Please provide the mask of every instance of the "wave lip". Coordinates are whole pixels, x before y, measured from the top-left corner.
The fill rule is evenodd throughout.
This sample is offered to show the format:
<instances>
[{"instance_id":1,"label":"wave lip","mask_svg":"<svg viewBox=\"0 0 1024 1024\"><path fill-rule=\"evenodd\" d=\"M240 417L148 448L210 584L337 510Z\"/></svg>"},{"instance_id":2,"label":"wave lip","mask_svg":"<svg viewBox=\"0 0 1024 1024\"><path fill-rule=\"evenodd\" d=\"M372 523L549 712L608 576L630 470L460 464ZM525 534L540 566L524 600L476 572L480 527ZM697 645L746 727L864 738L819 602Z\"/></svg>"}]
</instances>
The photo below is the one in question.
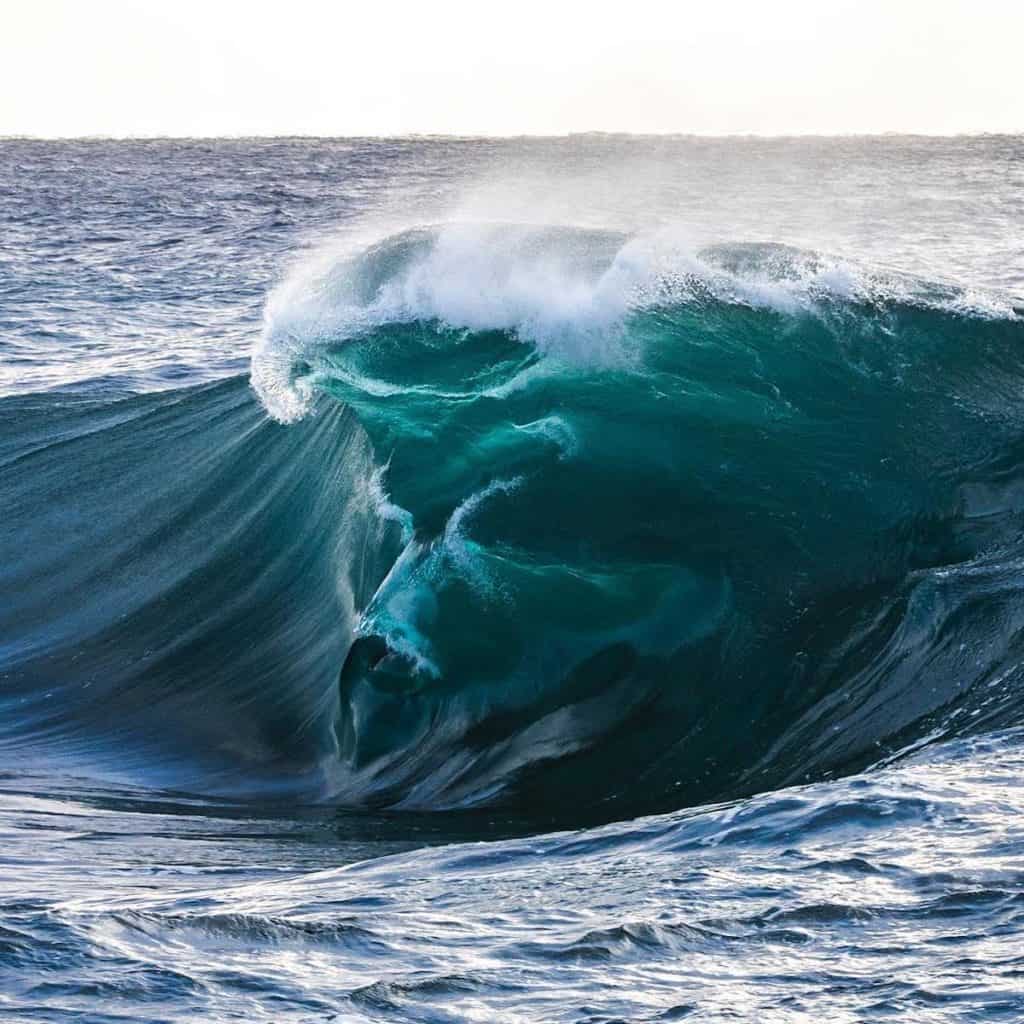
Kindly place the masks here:
<instances>
[{"instance_id":1,"label":"wave lip","mask_svg":"<svg viewBox=\"0 0 1024 1024\"><path fill-rule=\"evenodd\" d=\"M609 231L529 225L456 223L411 229L341 257L325 255L302 265L274 291L267 303L263 333L252 358L252 383L272 416L289 423L310 411L317 380L309 375L308 354L390 324L434 322L456 330L508 332L539 349L576 362L617 363L632 352L624 322L637 309L713 299L789 314L811 311L823 302L902 303L987 318L1010 318L1020 315L1012 299L991 291L938 284L779 244L715 245L694 253L671 229L637 237Z\"/></svg>"}]
</instances>

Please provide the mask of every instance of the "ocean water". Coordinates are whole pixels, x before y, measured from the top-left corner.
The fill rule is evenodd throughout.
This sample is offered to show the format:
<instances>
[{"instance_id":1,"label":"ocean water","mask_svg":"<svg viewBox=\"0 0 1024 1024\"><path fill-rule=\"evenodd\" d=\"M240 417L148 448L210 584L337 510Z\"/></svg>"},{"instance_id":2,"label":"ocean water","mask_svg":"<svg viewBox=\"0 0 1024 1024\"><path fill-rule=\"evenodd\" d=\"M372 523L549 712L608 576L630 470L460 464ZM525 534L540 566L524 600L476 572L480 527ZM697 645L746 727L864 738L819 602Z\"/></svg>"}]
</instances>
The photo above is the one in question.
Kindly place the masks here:
<instances>
[{"instance_id":1,"label":"ocean water","mask_svg":"<svg viewBox=\"0 0 1024 1024\"><path fill-rule=\"evenodd\" d=\"M583 136L561 139L0 142L0 1021L725 1022L1024 1021L1024 138L717 139Z\"/></svg>"}]
</instances>

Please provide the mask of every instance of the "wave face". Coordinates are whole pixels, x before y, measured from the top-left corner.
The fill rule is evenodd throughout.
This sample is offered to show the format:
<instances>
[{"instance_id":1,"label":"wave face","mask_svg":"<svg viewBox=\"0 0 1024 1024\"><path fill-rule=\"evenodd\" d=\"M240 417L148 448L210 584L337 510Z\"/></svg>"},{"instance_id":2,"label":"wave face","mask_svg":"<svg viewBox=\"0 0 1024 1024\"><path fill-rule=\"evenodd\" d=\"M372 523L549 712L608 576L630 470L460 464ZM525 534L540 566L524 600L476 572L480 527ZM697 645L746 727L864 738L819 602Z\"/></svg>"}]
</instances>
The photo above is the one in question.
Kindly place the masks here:
<instances>
[{"instance_id":1,"label":"wave face","mask_svg":"<svg viewBox=\"0 0 1024 1024\"><path fill-rule=\"evenodd\" d=\"M667 238L633 239L607 232L465 225L405 233L290 282L272 298L252 381L270 411L285 421L342 404L356 415L384 472L392 516L404 532L404 547L360 616L340 676L339 753L365 800L435 806L503 800L535 807L677 805L857 767L927 737L1016 721L1019 630L1024 621L1019 572L1024 447L1018 408L1024 376L1022 321L998 299L866 270L810 252L769 245L719 246L688 256Z\"/></svg>"},{"instance_id":2,"label":"wave face","mask_svg":"<svg viewBox=\"0 0 1024 1024\"><path fill-rule=\"evenodd\" d=\"M295 274L271 296L250 376L263 410L243 379L115 400L56 392L3 400L2 481L11 509L0 545L0 583L11 598L0 611L5 683L0 753L169 786L235 794L281 792L359 805L434 809L499 804L552 816L624 817L856 769L932 738L1012 725L1019 720L1018 640L1024 620L1020 575L1024 442L1017 408L1024 378L1022 321L1007 301L776 245L721 245L690 254L670 237L494 224L412 230Z\"/></svg>"},{"instance_id":3,"label":"wave face","mask_svg":"<svg viewBox=\"0 0 1024 1024\"><path fill-rule=\"evenodd\" d=\"M0 609L0 635L15 639L2 648L4 681L0 750L13 763L30 752L34 762L162 784L221 790L279 787L319 792L336 751L337 675L354 619L386 570L390 525L377 514L372 464L363 433L340 406L294 429L268 421L241 377L213 385L113 401L49 395L9 398L0 404L5 445L0 452L0 476L8 501L0 553L0 583L7 598Z\"/></svg>"}]
</instances>

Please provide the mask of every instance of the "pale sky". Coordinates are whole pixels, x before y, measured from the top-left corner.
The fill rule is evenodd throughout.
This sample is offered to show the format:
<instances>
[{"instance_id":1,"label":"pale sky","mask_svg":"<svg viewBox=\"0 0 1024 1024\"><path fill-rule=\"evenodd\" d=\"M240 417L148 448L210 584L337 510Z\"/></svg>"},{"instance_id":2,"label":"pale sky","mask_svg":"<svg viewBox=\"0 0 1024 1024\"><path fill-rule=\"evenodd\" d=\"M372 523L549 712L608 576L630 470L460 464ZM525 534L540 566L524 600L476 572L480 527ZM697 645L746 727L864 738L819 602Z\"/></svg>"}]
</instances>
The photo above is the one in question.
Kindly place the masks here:
<instances>
[{"instance_id":1,"label":"pale sky","mask_svg":"<svg viewBox=\"0 0 1024 1024\"><path fill-rule=\"evenodd\" d=\"M0 135L220 135L555 134L588 130L724 134L1024 132L1024 0L614 0L505 0L501 3L457 0L338 0L334 2L245 0L3 0L0 16Z\"/></svg>"}]
</instances>

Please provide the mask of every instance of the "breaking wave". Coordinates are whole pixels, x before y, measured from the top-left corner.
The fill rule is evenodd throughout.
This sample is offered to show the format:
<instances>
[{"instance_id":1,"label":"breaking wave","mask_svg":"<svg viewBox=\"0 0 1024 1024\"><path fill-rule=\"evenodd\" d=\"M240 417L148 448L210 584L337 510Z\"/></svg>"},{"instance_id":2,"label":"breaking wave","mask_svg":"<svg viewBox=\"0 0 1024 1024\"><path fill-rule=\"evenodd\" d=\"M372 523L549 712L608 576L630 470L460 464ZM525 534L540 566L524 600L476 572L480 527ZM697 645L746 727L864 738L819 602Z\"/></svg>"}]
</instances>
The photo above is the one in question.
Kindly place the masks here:
<instances>
[{"instance_id":1,"label":"breaking wave","mask_svg":"<svg viewBox=\"0 0 1024 1024\"><path fill-rule=\"evenodd\" d=\"M623 817L861 768L934 739L1019 723L1024 503L1024 326L1011 301L777 245L723 245L690 254L667 234L635 239L608 232L511 226L458 225L411 231L298 271L271 295L248 386L245 379L110 402L43 394L0 402L0 473L12 507L0 546L0 577L11 600L0 612L0 666L6 679L0 749L206 791L292 791L349 804L431 808L496 804Z\"/></svg>"}]
</instances>

